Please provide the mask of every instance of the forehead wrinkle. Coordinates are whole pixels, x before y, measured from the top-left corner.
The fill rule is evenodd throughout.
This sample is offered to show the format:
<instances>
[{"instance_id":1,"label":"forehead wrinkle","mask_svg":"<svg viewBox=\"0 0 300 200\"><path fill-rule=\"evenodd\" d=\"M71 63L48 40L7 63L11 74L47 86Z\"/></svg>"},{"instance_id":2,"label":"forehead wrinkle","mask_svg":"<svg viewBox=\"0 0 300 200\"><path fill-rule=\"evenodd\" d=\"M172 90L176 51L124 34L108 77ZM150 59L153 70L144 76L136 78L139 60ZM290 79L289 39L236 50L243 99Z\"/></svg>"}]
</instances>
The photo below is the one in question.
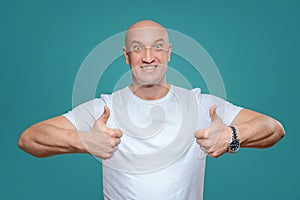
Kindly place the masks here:
<instances>
[{"instance_id":1,"label":"forehead wrinkle","mask_svg":"<svg viewBox=\"0 0 300 200\"><path fill-rule=\"evenodd\" d=\"M132 40L130 43L130 45L135 44L133 43L143 44L143 42L136 40ZM166 41L162 38L158 38L160 39L156 39L156 40L151 43L154 44L161 41L163 42Z\"/></svg>"}]
</instances>

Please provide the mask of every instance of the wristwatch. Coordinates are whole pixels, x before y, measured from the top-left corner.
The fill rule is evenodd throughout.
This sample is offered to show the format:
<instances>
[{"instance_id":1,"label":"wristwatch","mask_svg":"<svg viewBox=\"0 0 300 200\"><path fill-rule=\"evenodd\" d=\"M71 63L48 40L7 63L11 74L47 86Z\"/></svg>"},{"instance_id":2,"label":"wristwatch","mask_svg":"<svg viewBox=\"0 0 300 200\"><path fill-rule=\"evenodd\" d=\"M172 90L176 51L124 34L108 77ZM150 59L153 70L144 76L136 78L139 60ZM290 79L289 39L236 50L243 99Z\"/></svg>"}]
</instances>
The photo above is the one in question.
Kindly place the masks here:
<instances>
[{"instance_id":1,"label":"wristwatch","mask_svg":"<svg viewBox=\"0 0 300 200\"><path fill-rule=\"evenodd\" d=\"M229 143L228 150L229 153L236 153L240 148L240 144L236 130L236 128L232 126L228 126L231 128L232 132L232 137Z\"/></svg>"}]
</instances>

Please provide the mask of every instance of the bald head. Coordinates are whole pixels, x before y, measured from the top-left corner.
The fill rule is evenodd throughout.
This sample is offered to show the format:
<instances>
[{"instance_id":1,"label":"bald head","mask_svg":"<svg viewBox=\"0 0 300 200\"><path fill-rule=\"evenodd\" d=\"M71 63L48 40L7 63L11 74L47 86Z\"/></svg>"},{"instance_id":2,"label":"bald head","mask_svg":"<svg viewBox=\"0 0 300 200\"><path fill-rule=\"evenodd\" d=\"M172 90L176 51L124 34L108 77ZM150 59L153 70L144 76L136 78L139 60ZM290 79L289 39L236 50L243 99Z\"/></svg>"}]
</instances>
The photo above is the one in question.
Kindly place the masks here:
<instances>
[{"instance_id":1,"label":"bald head","mask_svg":"<svg viewBox=\"0 0 300 200\"><path fill-rule=\"evenodd\" d=\"M145 20L137 22L129 27L126 33L126 46L122 48L124 53L125 59L127 64L129 64L132 71L132 85L137 86L145 85L146 86L151 86L161 84L166 84L166 74L168 63L170 60L172 46L169 42L168 34L166 29L161 25L153 21L149 20Z\"/></svg>"},{"instance_id":2,"label":"bald head","mask_svg":"<svg viewBox=\"0 0 300 200\"><path fill-rule=\"evenodd\" d=\"M169 44L169 39L167 31L163 26L153 21L149 20L144 20L137 22L130 26L127 31L126 34L125 42L126 44L126 48L128 48L132 42L140 39L146 42L149 40L154 37L159 37L159 39L163 39L165 42Z\"/></svg>"},{"instance_id":3,"label":"bald head","mask_svg":"<svg viewBox=\"0 0 300 200\"><path fill-rule=\"evenodd\" d=\"M149 29L150 27L153 28L159 28L163 29L165 28L161 25L151 20L144 20L137 22L132 25L128 28L128 31L134 29L143 28L147 27L146 28L148 27Z\"/></svg>"}]
</instances>

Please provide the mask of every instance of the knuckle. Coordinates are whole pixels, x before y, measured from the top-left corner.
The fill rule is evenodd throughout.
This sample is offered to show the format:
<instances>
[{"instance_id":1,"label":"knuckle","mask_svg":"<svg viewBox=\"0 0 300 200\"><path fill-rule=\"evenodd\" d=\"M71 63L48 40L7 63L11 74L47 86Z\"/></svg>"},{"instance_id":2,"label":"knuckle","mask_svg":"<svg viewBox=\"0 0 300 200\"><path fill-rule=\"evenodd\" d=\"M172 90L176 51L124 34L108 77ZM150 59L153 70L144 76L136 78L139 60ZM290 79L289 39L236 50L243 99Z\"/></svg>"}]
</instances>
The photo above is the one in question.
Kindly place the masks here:
<instances>
[{"instance_id":1,"label":"knuckle","mask_svg":"<svg viewBox=\"0 0 300 200\"><path fill-rule=\"evenodd\" d=\"M120 139L115 139L115 145L119 145L121 141Z\"/></svg>"},{"instance_id":2,"label":"knuckle","mask_svg":"<svg viewBox=\"0 0 300 200\"><path fill-rule=\"evenodd\" d=\"M114 143L113 139L110 139L108 142L108 148L110 149L114 147L115 145L115 141Z\"/></svg>"},{"instance_id":3,"label":"knuckle","mask_svg":"<svg viewBox=\"0 0 300 200\"><path fill-rule=\"evenodd\" d=\"M109 153L107 159L113 158L112 157L114 154L113 153Z\"/></svg>"},{"instance_id":4,"label":"knuckle","mask_svg":"<svg viewBox=\"0 0 300 200\"><path fill-rule=\"evenodd\" d=\"M119 134L121 138L123 136L123 132L119 129Z\"/></svg>"},{"instance_id":5,"label":"knuckle","mask_svg":"<svg viewBox=\"0 0 300 200\"><path fill-rule=\"evenodd\" d=\"M111 130L108 131L108 135L112 138L116 136L117 134L117 132L116 131L111 129Z\"/></svg>"},{"instance_id":6,"label":"knuckle","mask_svg":"<svg viewBox=\"0 0 300 200\"><path fill-rule=\"evenodd\" d=\"M105 153L103 157L104 160L109 159L113 156L113 153Z\"/></svg>"},{"instance_id":7,"label":"knuckle","mask_svg":"<svg viewBox=\"0 0 300 200\"><path fill-rule=\"evenodd\" d=\"M121 130L119 129L115 129L115 133L114 131L116 137L122 137L123 134Z\"/></svg>"},{"instance_id":8,"label":"knuckle","mask_svg":"<svg viewBox=\"0 0 300 200\"><path fill-rule=\"evenodd\" d=\"M198 137L202 137L205 132L205 130L201 129L195 131L195 136Z\"/></svg>"},{"instance_id":9,"label":"knuckle","mask_svg":"<svg viewBox=\"0 0 300 200\"><path fill-rule=\"evenodd\" d=\"M199 132L199 130L196 130L194 133L194 137L196 137L197 139Z\"/></svg>"},{"instance_id":10,"label":"knuckle","mask_svg":"<svg viewBox=\"0 0 300 200\"><path fill-rule=\"evenodd\" d=\"M215 151L209 150L208 149L208 154L211 156L213 156L214 152Z\"/></svg>"},{"instance_id":11,"label":"knuckle","mask_svg":"<svg viewBox=\"0 0 300 200\"><path fill-rule=\"evenodd\" d=\"M209 146L207 140L203 140L200 145L202 145L200 146L206 149L209 149Z\"/></svg>"},{"instance_id":12,"label":"knuckle","mask_svg":"<svg viewBox=\"0 0 300 200\"><path fill-rule=\"evenodd\" d=\"M217 158L221 155L217 152L215 151L213 151L209 153L209 156L213 158Z\"/></svg>"},{"instance_id":13,"label":"knuckle","mask_svg":"<svg viewBox=\"0 0 300 200\"><path fill-rule=\"evenodd\" d=\"M110 133L108 131L104 131L103 134L104 136L108 142L108 144L111 138Z\"/></svg>"},{"instance_id":14,"label":"knuckle","mask_svg":"<svg viewBox=\"0 0 300 200\"><path fill-rule=\"evenodd\" d=\"M217 158L218 156L218 154L214 152L214 153L211 154L213 158Z\"/></svg>"}]
</instances>

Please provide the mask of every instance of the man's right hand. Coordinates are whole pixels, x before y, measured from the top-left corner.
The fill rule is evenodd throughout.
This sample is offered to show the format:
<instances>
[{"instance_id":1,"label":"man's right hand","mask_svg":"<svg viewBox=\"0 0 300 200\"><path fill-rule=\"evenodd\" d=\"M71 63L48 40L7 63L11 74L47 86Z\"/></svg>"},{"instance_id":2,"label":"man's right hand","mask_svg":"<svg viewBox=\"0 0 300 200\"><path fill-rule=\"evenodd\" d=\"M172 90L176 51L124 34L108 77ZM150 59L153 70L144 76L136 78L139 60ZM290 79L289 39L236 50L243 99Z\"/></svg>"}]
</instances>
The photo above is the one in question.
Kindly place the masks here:
<instances>
[{"instance_id":1,"label":"man's right hand","mask_svg":"<svg viewBox=\"0 0 300 200\"><path fill-rule=\"evenodd\" d=\"M88 152L94 156L95 156L102 159L108 159L112 157L114 153L117 149L120 142L121 142L120 138L122 137L122 133L120 129L112 129L107 127L106 124L110 116L110 112L109 108L105 105L103 114L96 120L91 130L87 132L78 132L78 134L83 144Z\"/></svg>"}]
</instances>

